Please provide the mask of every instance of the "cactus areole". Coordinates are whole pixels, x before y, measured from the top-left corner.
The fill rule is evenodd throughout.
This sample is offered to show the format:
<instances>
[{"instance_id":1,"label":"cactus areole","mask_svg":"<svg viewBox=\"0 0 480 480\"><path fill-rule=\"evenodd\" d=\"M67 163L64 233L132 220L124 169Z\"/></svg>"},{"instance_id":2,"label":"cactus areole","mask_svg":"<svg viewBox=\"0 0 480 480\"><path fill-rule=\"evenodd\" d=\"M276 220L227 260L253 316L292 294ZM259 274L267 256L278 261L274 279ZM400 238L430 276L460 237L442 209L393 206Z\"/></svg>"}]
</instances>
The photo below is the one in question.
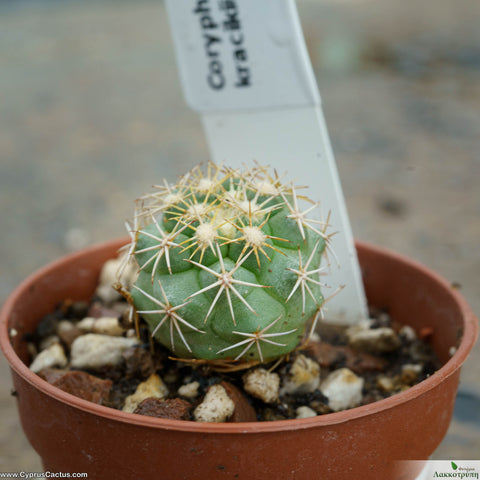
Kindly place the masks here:
<instances>
[{"instance_id":1,"label":"cactus areole","mask_svg":"<svg viewBox=\"0 0 480 480\"><path fill-rule=\"evenodd\" d=\"M320 278L323 273L320 263L329 239L326 233L327 223L307 217L317 204L299 195L293 184L283 184L276 173L271 175L266 167L257 166L240 171L209 164L204 171L198 166L180 179L176 185L156 186L154 192L138 200L133 225L129 227L132 239L127 258L134 258L138 264L139 275L130 291L131 302L137 314L146 320L152 336L179 358L238 363L268 362L288 353L312 332L316 322L322 314L323 299ZM302 209L298 206L306 201L311 202Z\"/></svg>"}]
</instances>

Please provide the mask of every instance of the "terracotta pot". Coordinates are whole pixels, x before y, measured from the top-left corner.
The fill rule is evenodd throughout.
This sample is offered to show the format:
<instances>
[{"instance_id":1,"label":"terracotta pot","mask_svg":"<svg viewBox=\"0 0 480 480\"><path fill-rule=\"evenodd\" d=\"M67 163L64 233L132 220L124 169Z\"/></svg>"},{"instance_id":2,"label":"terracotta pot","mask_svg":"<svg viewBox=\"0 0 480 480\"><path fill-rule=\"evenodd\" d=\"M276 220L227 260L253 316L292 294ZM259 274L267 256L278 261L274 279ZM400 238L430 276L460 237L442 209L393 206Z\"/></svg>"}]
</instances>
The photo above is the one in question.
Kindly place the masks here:
<instances>
[{"instance_id":1,"label":"terracotta pot","mask_svg":"<svg viewBox=\"0 0 480 480\"><path fill-rule=\"evenodd\" d=\"M461 367L474 343L478 329L476 320L463 298L445 281L421 265L373 246L360 243L358 249L367 295L372 306L387 307L395 320L412 325L417 331L423 327L433 328L432 344L444 366L426 380L406 391L379 402L345 411L307 419L237 424L207 424L159 419L126 413L81 400L46 383L27 368L28 354L23 335L34 330L37 322L62 299L86 300L93 293L102 262L114 255L122 241L113 241L63 258L31 276L13 292L0 314L1 347L11 366L22 426L33 447L41 457L46 470L54 472L87 472L92 479L122 478L122 480L156 478L175 479L243 478L248 479L367 479L371 480L414 479L418 473L418 464L408 464L397 470L396 459L428 459L446 433L452 414ZM8 328L15 328L19 334L9 340ZM457 346L455 355L449 354L452 346Z\"/></svg>"}]
</instances>

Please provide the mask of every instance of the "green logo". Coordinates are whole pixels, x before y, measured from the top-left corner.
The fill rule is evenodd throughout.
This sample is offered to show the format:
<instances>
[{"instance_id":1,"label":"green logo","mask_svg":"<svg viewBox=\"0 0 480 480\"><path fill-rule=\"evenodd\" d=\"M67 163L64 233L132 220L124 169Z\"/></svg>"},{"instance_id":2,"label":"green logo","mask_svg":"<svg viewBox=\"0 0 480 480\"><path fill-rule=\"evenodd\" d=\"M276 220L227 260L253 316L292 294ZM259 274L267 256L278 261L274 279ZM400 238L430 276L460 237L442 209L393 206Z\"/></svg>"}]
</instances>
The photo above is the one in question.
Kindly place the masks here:
<instances>
[{"instance_id":1,"label":"green logo","mask_svg":"<svg viewBox=\"0 0 480 480\"><path fill-rule=\"evenodd\" d=\"M458 466L452 461L451 464L453 470L457 470Z\"/></svg>"}]
</instances>

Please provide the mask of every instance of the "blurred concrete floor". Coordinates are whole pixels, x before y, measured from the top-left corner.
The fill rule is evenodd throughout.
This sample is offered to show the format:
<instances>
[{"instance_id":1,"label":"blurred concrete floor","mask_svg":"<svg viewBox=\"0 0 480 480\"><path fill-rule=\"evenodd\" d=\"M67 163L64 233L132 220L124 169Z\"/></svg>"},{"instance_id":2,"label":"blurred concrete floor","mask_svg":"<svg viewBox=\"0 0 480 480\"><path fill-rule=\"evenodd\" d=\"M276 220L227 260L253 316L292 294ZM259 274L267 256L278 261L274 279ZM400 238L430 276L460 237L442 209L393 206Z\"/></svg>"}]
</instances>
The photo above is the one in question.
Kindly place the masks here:
<instances>
[{"instance_id":1,"label":"blurred concrete floor","mask_svg":"<svg viewBox=\"0 0 480 480\"><path fill-rule=\"evenodd\" d=\"M77 247L123 235L123 221L131 215L132 200L163 178L171 179L209 157L198 118L184 106L162 1L4 1L0 1L0 304L21 279L41 265ZM420 2L397 0L299 0L299 8L312 61L315 68L355 236L398 251L424 263L458 285L478 316L480 305L478 278L480 271L480 198L478 187L480 176L480 2L469 0L427 0ZM478 418L480 392L479 373L480 350L478 346L463 370L461 415L456 416L447 436L433 457L440 459L480 459L480 440ZM17 417L8 368L2 356L0 362L0 471L39 471L41 464L23 436Z\"/></svg>"}]
</instances>

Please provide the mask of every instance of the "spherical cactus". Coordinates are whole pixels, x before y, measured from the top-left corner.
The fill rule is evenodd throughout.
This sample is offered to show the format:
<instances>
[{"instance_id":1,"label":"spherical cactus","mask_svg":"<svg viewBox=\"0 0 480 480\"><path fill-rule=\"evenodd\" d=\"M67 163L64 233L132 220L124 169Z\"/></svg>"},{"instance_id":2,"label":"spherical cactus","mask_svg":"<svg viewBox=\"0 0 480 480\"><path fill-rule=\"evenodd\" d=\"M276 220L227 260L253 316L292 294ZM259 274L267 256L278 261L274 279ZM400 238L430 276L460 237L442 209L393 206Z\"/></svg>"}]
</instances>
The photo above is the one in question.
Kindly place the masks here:
<instances>
[{"instance_id":1,"label":"spherical cactus","mask_svg":"<svg viewBox=\"0 0 480 480\"><path fill-rule=\"evenodd\" d=\"M310 205L304 212L299 207L300 198L292 185L283 185L276 173L272 177L266 168L258 166L241 172L209 164L206 173L197 167L185 176L174 186L164 184L138 202L129 254L138 262L139 275L130 293L135 309L146 321L153 337L180 358L193 358L207 361L262 362L273 360L293 350L305 335L308 323L318 319L323 303L320 262L329 238L326 223L305 217L317 204Z\"/></svg>"}]
</instances>

